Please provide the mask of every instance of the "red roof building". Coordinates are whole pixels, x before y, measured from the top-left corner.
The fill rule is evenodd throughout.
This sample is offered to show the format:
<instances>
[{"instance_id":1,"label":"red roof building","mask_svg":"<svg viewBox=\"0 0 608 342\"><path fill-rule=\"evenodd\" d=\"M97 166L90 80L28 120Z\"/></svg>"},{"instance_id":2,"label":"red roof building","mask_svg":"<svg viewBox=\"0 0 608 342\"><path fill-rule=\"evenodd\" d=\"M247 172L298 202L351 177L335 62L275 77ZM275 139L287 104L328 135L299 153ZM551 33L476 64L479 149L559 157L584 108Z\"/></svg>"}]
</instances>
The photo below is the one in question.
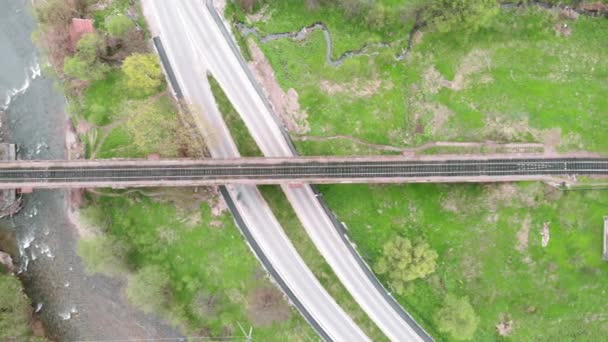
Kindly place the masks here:
<instances>
[{"instance_id":1,"label":"red roof building","mask_svg":"<svg viewBox=\"0 0 608 342\"><path fill-rule=\"evenodd\" d=\"M70 46L73 52L75 50L78 40L84 35L90 33L95 33L92 20L90 19L73 18L70 27L69 36L70 34Z\"/></svg>"}]
</instances>

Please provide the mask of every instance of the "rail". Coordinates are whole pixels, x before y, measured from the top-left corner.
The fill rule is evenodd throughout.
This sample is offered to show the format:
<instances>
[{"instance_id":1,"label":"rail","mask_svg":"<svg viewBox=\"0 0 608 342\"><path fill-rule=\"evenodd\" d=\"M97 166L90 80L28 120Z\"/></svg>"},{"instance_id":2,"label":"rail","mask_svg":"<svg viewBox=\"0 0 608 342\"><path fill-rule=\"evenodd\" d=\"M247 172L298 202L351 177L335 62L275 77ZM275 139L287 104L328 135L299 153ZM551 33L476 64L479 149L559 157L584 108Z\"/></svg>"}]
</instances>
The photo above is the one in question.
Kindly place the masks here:
<instances>
[{"instance_id":1,"label":"rail","mask_svg":"<svg viewBox=\"0 0 608 342\"><path fill-rule=\"evenodd\" d=\"M255 184L317 183L372 183L427 182L475 182L537 180L560 176L587 175L608 176L608 158L514 158L449 160L445 159L413 160L403 157L290 157L286 158L256 158L184 160L98 160L76 161L6 161L0 163L0 189L27 187L53 188L70 187L109 187L217 185L230 183Z\"/></svg>"}]
</instances>

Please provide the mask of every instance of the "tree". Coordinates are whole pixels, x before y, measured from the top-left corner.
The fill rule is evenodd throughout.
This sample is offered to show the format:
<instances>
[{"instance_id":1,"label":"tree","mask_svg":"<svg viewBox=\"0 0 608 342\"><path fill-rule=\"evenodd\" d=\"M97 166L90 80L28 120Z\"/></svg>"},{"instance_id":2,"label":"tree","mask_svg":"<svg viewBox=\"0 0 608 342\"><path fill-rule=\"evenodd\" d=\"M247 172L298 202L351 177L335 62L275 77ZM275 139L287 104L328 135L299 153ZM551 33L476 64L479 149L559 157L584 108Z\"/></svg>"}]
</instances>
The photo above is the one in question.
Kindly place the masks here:
<instances>
[{"instance_id":1,"label":"tree","mask_svg":"<svg viewBox=\"0 0 608 342\"><path fill-rule=\"evenodd\" d=\"M92 238L94 239L80 240L78 246L79 254L84 261L87 272L94 273L100 273L112 276L119 276L124 274L128 271L127 260L129 251L129 247L126 243L105 235Z\"/></svg>"},{"instance_id":2,"label":"tree","mask_svg":"<svg viewBox=\"0 0 608 342\"><path fill-rule=\"evenodd\" d=\"M450 334L455 340L469 340L473 337L479 322L479 318L476 314L467 297L458 298L452 295L449 295L445 298L443 306L435 315L435 321L440 331Z\"/></svg>"},{"instance_id":3,"label":"tree","mask_svg":"<svg viewBox=\"0 0 608 342\"><path fill-rule=\"evenodd\" d=\"M129 91L138 96L144 97L157 92L162 84L163 76L157 57L153 54L134 54L126 58L121 68L126 76L126 85Z\"/></svg>"},{"instance_id":4,"label":"tree","mask_svg":"<svg viewBox=\"0 0 608 342\"><path fill-rule=\"evenodd\" d=\"M77 45L77 50L74 56L66 58L64 62L64 72L67 76L81 80L92 81L99 80L103 78L109 69L110 68L99 59L101 48L103 44L103 40L99 35L92 33L94 34L87 34L80 38Z\"/></svg>"},{"instance_id":5,"label":"tree","mask_svg":"<svg viewBox=\"0 0 608 342\"><path fill-rule=\"evenodd\" d=\"M29 300L24 293L18 278L8 275L2 275L0 272L0 340L5 341L15 341L27 339L31 334L29 323L29 311L30 305Z\"/></svg>"},{"instance_id":6,"label":"tree","mask_svg":"<svg viewBox=\"0 0 608 342\"><path fill-rule=\"evenodd\" d=\"M433 27L440 31L445 32L453 30L475 30L486 25L492 17L498 13L499 8L496 0L433 0L427 4L423 11L425 20Z\"/></svg>"},{"instance_id":7,"label":"tree","mask_svg":"<svg viewBox=\"0 0 608 342\"><path fill-rule=\"evenodd\" d=\"M43 47L47 50L49 59L56 71L63 70L63 63L66 55L70 54L70 49L69 26L71 19L78 16L82 6L80 0L50 0L48 1L37 1L35 5L36 15L40 25L39 29L34 34L34 39Z\"/></svg>"},{"instance_id":8,"label":"tree","mask_svg":"<svg viewBox=\"0 0 608 342\"><path fill-rule=\"evenodd\" d=\"M119 14L112 16L108 17L105 22L105 26L107 30L112 36L122 38L129 32L133 29L135 25L133 21L127 16L123 14Z\"/></svg>"},{"instance_id":9,"label":"tree","mask_svg":"<svg viewBox=\"0 0 608 342\"><path fill-rule=\"evenodd\" d=\"M83 6L80 0L51 0L37 3L35 9L36 13L36 16L40 23L52 25L61 24L68 24L72 18L77 17Z\"/></svg>"},{"instance_id":10,"label":"tree","mask_svg":"<svg viewBox=\"0 0 608 342\"><path fill-rule=\"evenodd\" d=\"M166 272L159 266L153 265L142 267L135 275L130 277L127 284L126 293L128 299L136 306L146 313L159 313L168 312L170 308L170 279Z\"/></svg>"},{"instance_id":11,"label":"tree","mask_svg":"<svg viewBox=\"0 0 608 342\"><path fill-rule=\"evenodd\" d=\"M376 265L376 269L379 274L387 274L390 280L391 285L395 288L398 293L403 294L406 288L406 283L413 280L424 277L434 272L438 255L426 242L421 242L414 244L408 239L401 237L397 237L388 241L383 247L383 254Z\"/></svg>"}]
</instances>

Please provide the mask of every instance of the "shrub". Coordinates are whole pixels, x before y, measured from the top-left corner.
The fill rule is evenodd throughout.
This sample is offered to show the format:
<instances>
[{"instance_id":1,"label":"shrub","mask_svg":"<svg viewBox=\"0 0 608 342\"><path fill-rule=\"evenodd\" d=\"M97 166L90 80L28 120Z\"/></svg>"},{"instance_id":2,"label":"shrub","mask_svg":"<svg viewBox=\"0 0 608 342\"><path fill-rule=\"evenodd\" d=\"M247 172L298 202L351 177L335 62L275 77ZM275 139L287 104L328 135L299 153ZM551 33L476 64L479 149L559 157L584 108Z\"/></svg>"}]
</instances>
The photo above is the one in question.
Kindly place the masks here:
<instances>
[{"instance_id":1,"label":"shrub","mask_svg":"<svg viewBox=\"0 0 608 342\"><path fill-rule=\"evenodd\" d=\"M486 25L498 12L499 8L496 0L433 0L426 5L423 16L431 26L440 31L445 32L455 30L475 30Z\"/></svg>"},{"instance_id":2,"label":"shrub","mask_svg":"<svg viewBox=\"0 0 608 342\"><path fill-rule=\"evenodd\" d=\"M129 248L127 244L105 235L101 235L92 239L79 241L78 247L79 253L84 262L87 272L94 273L100 273L112 276L117 276L125 274L128 270L127 263Z\"/></svg>"},{"instance_id":3,"label":"shrub","mask_svg":"<svg viewBox=\"0 0 608 342\"><path fill-rule=\"evenodd\" d=\"M459 298L449 294L445 299L443 306L435 315L435 321L440 331L450 334L455 340L469 340L473 337L479 322L479 318L476 314L467 297Z\"/></svg>"},{"instance_id":4,"label":"shrub","mask_svg":"<svg viewBox=\"0 0 608 342\"><path fill-rule=\"evenodd\" d=\"M283 321L289 319L290 315L290 309L281 292L277 289L273 287L268 286L255 289L250 293L248 300L248 315L250 320L257 326L268 326L278 321Z\"/></svg>"},{"instance_id":5,"label":"shrub","mask_svg":"<svg viewBox=\"0 0 608 342\"><path fill-rule=\"evenodd\" d=\"M141 154L158 153L165 157L177 157L179 141L177 134L179 126L177 115L167 99L159 99L161 100L133 101L126 106L125 111L129 117L126 123L126 127L133 140L135 146Z\"/></svg>"},{"instance_id":6,"label":"shrub","mask_svg":"<svg viewBox=\"0 0 608 342\"><path fill-rule=\"evenodd\" d=\"M166 272L159 266L153 265L143 267L134 275L129 278L126 290L127 297L131 303L146 313L167 313L170 307L171 296L170 291L170 279Z\"/></svg>"}]
</instances>

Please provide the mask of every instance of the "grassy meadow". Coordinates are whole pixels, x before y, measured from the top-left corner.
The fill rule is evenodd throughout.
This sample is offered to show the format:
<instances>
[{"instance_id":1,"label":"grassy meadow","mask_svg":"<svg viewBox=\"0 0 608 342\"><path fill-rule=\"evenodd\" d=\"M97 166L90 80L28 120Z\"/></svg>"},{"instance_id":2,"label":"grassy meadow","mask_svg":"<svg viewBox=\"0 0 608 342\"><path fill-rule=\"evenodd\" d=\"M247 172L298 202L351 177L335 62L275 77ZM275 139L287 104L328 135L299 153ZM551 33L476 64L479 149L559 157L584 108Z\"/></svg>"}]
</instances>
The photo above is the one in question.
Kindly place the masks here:
<instances>
[{"instance_id":1,"label":"grassy meadow","mask_svg":"<svg viewBox=\"0 0 608 342\"><path fill-rule=\"evenodd\" d=\"M521 142L537 141L562 151L584 149L599 152L608 150L608 140L602 134L608 127L608 104L604 99L608 86L606 82L608 63L602 56L608 52L603 38L608 34L608 26L602 19L582 17L575 21L562 20L555 14L538 8L501 10L488 27L475 32L423 32L416 36L414 47L405 61L396 61L393 57L406 46L407 35L413 24L412 19L397 27L384 27L382 32L368 32L365 27L345 20L340 13L325 9L309 11L292 3L272 3L262 8L264 21L249 23L264 33L294 31L318 21L327 25L334 45L333 55L338 56L348 50L356 50L371 42L388 42L389 47L372 49L368 55L348 59L338 68L325 63L326 44L322 31L313 31L306 39L296 42L286 39L259 44L275 70L277 80L284 89L293 88L298 92L302 109L308 113L312 136L350 135L372 143L411 146L435 140ZM553 25L567 23L573 31L569 37L557 36ZM307 143L304 149L321 152L324 148L314 149Z\"/></svg>"},{"instance_id":2,"label":"grassy meadow","mask_svg":"<svg viewBox=\"0 0 608 342\"><path fill-rule=\"evenodd\" d=\"M219 200L205 188L196 193L192 189L172 190L158 190L148 189L138 193L113 192L106 196L95 195L89 199L95 213L89 215L97 225L116 241L127 244L127 266L133 273L151 266L159 268L170 278L161 298L152 301L161 301L155 311L191 333L210 336L244 336L253 327L253 338L270 341L315 339L316 334L294 309L290 308L276 288L270 282L258 262L252 254L228 212L214 213L210 203ZM278 294L278 300L261 309L252 309L256 291L269 289Z\"/></svg>"},{"instance_id":3,"label":"grassy meadow","mask_svg":"<svg viewBox=\"0 0 608 342\"><path fill-rule=\"evenodd\" d=\"M302 135L291 134L299 151L306 155L340 155L388 153L369 144L376 144L407 148L435 141L478 142L536 142L544 145L544 150L561 152L582 150L607 153L608 103L604 98L608 91L608 44L608 21L581 16L576 20L563 19L557 13L532 6L526 9L502 9L489 25L476 31L442 33L423 29L415 35L413 49L402 62L393 58L405 47L414 19L406 16L401 25L388 24L377 30L346 19L338 8L307 9L303 1L284 2L268 1L253 15L247 15L230 6L227 16L258 29L263 34L295 31L320 21L328 27L334 45L332 58L370 43L385 42L389 45L371 50L367 55L350 58L336 68L325 63L326 44L323 32L315 30L302 40L282 39L263 43L255 39L272 66L281 88L297 90L301 109L307 113L311 131ZM600 190L562 191L537 183L493 185L324 185L320 187L329 205L348 226L350 238L370 265L375 265L386 242L397 236L425 239L440 257L434 274L414 281L409 292L396 298L438 341L453 339L438 328L434 318L447 294L468 297L480 320L473 341L512 340L516 341L601 340L608 331L608 317L604 313L603 298L608 289L602 280L608 273L608 266L601 258L603 216L608 214L608 192ZM377 1L391 14L401 1ZM512 329L500 336L496 325L509 322ZM555 27L566 23L571 30L566 36L557 33ZM267 197L274 206L283 202L277 194ZM551 235L546 246L542 246L542 233ZM341 138L346 135L368 144ZM390 287L386 276L380 279Z\"/></svg>"}]
</instances>

